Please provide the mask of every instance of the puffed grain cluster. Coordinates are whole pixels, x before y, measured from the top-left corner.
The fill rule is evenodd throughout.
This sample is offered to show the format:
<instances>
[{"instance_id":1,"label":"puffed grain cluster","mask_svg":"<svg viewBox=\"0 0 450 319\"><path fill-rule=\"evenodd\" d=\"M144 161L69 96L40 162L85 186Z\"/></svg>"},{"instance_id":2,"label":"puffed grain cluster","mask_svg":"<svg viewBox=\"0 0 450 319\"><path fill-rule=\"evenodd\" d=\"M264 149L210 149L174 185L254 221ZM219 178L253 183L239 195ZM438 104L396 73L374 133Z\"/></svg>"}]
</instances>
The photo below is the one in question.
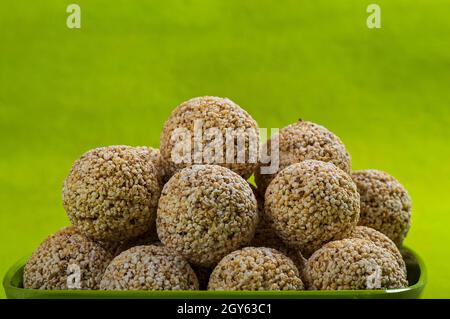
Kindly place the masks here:
<instances>
[{"instance_id":1,"label":"puffed grain cluster","mask_svg":"<svg viewBox=\"0 0 450 319\"><path fill-rule=\"evenodd\" d=\"M325 243L332 240L342 238L349 234L357 224L359 216L359 195L355 185L349 175L332 164L314 160L306 160L299 163L293 164L281 171L273 180L267 189L265 197L265 213L276 233L288 246L298 247L303 254L308 256Z\"/></svg>"},{"instance_id":2,"label":"puffed grain cluster","mask_svg":"<svg viewBox=\"0 0 450 319\"><path fill-rule=\"evenodd\" d=\"M72 227L68 227L62 229L45 240L33 253L25 265L23 279L24 288L41 289L98 289L103 272L113 256L100 245L82 235ZM72 286L68 286L68 280L71 275L74 277L74 281L69 281ZM79 283L75 277L77 272L79 268Z\"/></svg>"},{"instance_id":3,"label":"puffed grain cluster","mask_svg":"<svg viewBox=\"0 0 450 319\"><path fill-rule=\"evenodd\" d=\"M347 238L355 238L367 240L372 242L376 245L389 251L395 258L400 266L404 271L406 275L406 266L402 256L399 250L393 241L385 235L378 231L369 227L361 226L356 226L355 228Z\"/></svg>"},{"instance_id":4,"label":"puffed grain cluster","mask_svg":"<svg viewBox=\"0 0 450 319\"><path fill-rule=\"evenodd\" d=\"M229 169L215 165L195 165L184 169L175 174L164 187L159 202L157 217L157 226L158 236L163 244L181 254L192 263L199 266L209 267L231 252L249 243L253 236L258 220L257 203L252 191L247 182L241 177Z\"/></svg>"},{"instance_id":5,"label":"puffed grain cluster","mask_svg":"<svg viewBox=\"0 0 450 319\"><path fill-rule=\"evenodd\" d=\"M262 164L255 170L255 182L263 194L270 182L276 175L280 171L293 163L297 163L309 159L332 163L345 172L350 174L351 166L351 160L350 156L341 140L335 135L323 126L307 121L301 120L281 129L278 133L279 159L278 158L279 169L274 174L261 174L260 168L269 164ZM268 140L262 150L266 149L269 154L271 154L271 146L273 142L273 138Z\"/></svg>"},{"instance_id":6,"label":"puffed grain cluster","mask_svg":"<svg viewBox=\"0 0 450 319\"><path fill-rule=\"evenodd\" d=\"M228 255L222 259L212 272L208 286L208 290L303 290L304 286L297 269L292 260L282 254L275 249L265 248L246 247L241 250L236 251Z\"/></svg>"},{"instance_id":7,"label":"puffed grain cluster","mask_svg":"<svg viewBox=\"0 0 450 319\"><path fill-rule=\"evenodd\" d=\"M377 170L361 170L352 172L352 177L356 184L361 197L361 211L359 224L373 228L381 232L390 238L396 245L400 247L409 230L411 221L411 208L412 206L411 199L406 189L392 176L384 172Z\"/></svg>"},{"instance_id":8,"label":"puffed grain cluster","mask_svg":"<svg viewBox=\"0 0 450 319\"><path fill-rule=\"evenodd\" d=\"M388 251L367 240L353 238L351 239L345 239L328 243L314 253L309 259L307 263L305 272L309 289L316 290L346 290L369 289L394 289L403 288L408 285L404 271L399 265L395 257Z\"/></svg>"},{"instance_id":9,"label":"puffed grain cluster","mask_svg":"<svg viewBox=\"0 0 450 319\"><path fill-rule=\"evenodd\" d=\"M173 111L165 124L160 137L161 153L163 159L167 164L167 171L168 175L172 175L177 171L192 164L215 164L224 166L232 170L247 179L253 172L256 167L259 148L259 135L258 126L256 122L248 113L230 99L208 96L203 97L197 97L184 102ZM211 129L218 129L223 139L223 153L222 160L216 161L214 157L210 159L201 158L198 162L193 154L218 141L203 139L199 141L195 139L194 124L197 120L197 123L202 122L201 130L206 134ZM190 137L188 141L184 140L185 145L190 145L190 162L183 161L179 162L173 158L172 152L176 153L178 158L184 159L184 148L177 148L176 146L180 141L176 134L182 129L186 129L190 133ZM242 139L244 147L245 155L243 162L238 158L238 136ZM227 135L233 136L234 142L228 147L226 147L226 142ZM233 161L225 160L227 152L230 152L233 145ZM249 154L254 154L254 160ZM206 152L199 152L204 156Z\"/></svg>"},{"instance_id":10,"label":"puffed grain cluster","mask_svg":"<svg viewBox=\"0 0 450 319\"><path fill-rule=\"evenodd\" d=\"M129 249L116 256L107 267L100 284L100 289L105 290L198 290L198 281L194 272L186 260L179 255L162 246L148 245L150 246L137 246Z\"/></svg>"},{"instance_id":11,"label":"puffed grain cluster","mask_svg":"<svg viewBox=\"0 0 450 319\"><path fill-rule=\"evenodd\" d=\"M155 166L143 156L142 152L133 147L123 146L110 146L94 149L89 151L76 161L64 183L62 194L64 207L73 225L83 234L95 240L118 241L136 237L148 232L156 215L157 204L161 189L161 185Z\"/></svg>"}]
</instances>

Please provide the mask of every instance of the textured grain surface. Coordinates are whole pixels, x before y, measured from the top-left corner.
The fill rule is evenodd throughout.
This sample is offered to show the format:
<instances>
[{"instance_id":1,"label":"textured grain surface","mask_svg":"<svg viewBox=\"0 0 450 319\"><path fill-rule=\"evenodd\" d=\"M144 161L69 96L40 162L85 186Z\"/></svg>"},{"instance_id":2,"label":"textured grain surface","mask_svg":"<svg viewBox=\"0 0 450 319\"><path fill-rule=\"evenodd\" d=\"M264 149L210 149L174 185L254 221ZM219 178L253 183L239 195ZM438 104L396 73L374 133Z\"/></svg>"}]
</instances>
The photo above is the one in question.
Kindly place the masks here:
<instances>
[{"instance_id":1,"label":"textured grain surface","mask_svg":"<svg viewBox=\"0 0 450 319\"><path fill-rule=\"evenodd\" d=\"M394 289L407 287L408 283L404 271L399 265L395 257L388 251L376 245L370 241L354 238L330 242L314 253L308 260L305 272L306 273L308 289L317 290L370 289Z\"/></svg>"},{"instance_id":2,"label":"textured grain surface","mask_svg":"<svg viewBox=\"0 0 450 319\"><path fill-rule=\"evenodd\" d=\"M134 148L138 151L137 152L147 161L150 161L154 166L161 183L162 187L167 180L166 165L166 164L162 159L160 150L157 148L150 147L146 146L139 146Z\"/></svg>"},{"instance_id":3,"label":"textured grain surface","mask_svg":"<svg viewBox=\"0 0 450 319\"><path fill-rule=\"evenodd\" d=\"M303 290L304 286L297 269L292 260L282 254L275 249L259 247L260 248L248 247L236 251L223 258L215 268L210 277L208 288L210 290Z\"/></svg>"},{"instance_id":4,"label":"textured grain surface","mask_svg":"<svg viewBox=\"0 0 450 319\"><path fill-rule=\"evenodd\" d=\"M111 146L93 149L89 151L76 161L64 183L62 194L64 207L72 223L79 231L95 240L114 241L120 241L139 236L149 231L155 219L157 204L161 189L160 181L155 167L138 149L126 146Z\"/></svg>"},{"instance_id":5,"label":"textured grain surface","mask_svg":"<svg viewBox=\"0 0 450 319\"><path fill-rule=\"evenodd\" d=\"M72 227L65 227L45 240L33 253L27 262L24 271L24 287L36 289L68 289L68 276L73 273L71 267L76 266L80 271L80 275L79 279L80 289L98 289L102 275L109 262L113 256L99 244L94 242L81 234Z\"/></svg>"},{"instance_id":6,"label":"textured grain surface","mask_svg":"<svg viewBox=\"0 0 450 319\"><path fill-rule=\"evenodd\" d=\"M305 256L309 256L323 244L334 239L340 239L349 234L357 224L359 216L359 196L355 185L350 176L332 164L314 160L307 160L300 163L293 164L280 172L270 184L265 194L265 213L277 235L289 246L296 246Z\"/></svg>"},{"instance_id":7,"label":"textured grain surface","mask_svg":"<svg viewBox=\"0 0 450 319\"><path fill-rule=\"evenodd\" d=\"M100 284L100 289L107 290L193 290L198 289L198 281L194 272L186 260L179 255L164 247L152 245L146 246L137 246L124 251L113 259L106 269Z\"/></svg>"},{"instance_id":8,"label":"textured grain surface","mask_svg":"<svg viewBox=\"0 0 450 319\"><path fill-rule=\"evenodd\" d=\"M404 187L392 176L382 171L372 170L365 170L353 171L352 177L357 186L361 201L360 225L371 227L383 233L396 243L396 245L400 247L409 230L411 222L411 211L412 205L410 196Z\"/></svg>"},{"instance_id":9,"label":"textured grain surface","mask_svg":"<svg viewBox=\"0 0 450 319\"><path fill-rule=\"evenodd\" d=\"M250 159L249 154L253 154L258 155L259 143L259 135L258 126L255 120L244 110L235 103L229 99L209 96L204 96L191 99L179 105L171 114L169 118L166 122L160 137L161 153L162 157L167 164L168 175L172 175L179 169L195 164L216 164L224 166L247 178L252 174L257 164L257 158L253 163ZM227 135L227 130L235 131L234 138L239 135L243 138L244 144L245 157L243 163L238 163L238 143L236 138L232 144L234 148L227 150L224 143L222 150L223 154L223 161L215 162L205 161L205 157L199 162L194 161L194 151L213 143L213 139L209 141L205 139L197 143L195 139L194 122L202 120L202 133L206 133L208 129L217 128L221 134L224 142ZM173 140L174 130L184 128L191 132L190 147L191 163L176 163L172 157L172 152L179 154L175 147L177 140ZM232 163L225 160L227 151L233 151ZM254 134L253 144L251 141L252 135L247 133L246 129L250 129ZM242 132L236 131L240 129Z\"/></svg>"},{"instance_id":10,"label":"textured grain surface","mask_svg":"<svg viewBox=\"0 0 450 319\"><path fill-rule=\"evenodd\" d=\"M300 120L283 128L278 132L279 154L279 168L276 174L261 174L260 169L256 169L255 174L255 180L259 190L264 193L271 180L275 177L278 172L290 165L296 163L309 159L323 161L332 163L345 172L350 173L351 167L351 161L350 156L341 140L335 135L323 126L307 121ZM267 152L270 154L272 139L269 139L266 143Z\"/></svg>"},{"instance_id":11,"label":"textured grain surface","mask_svg":"<svg viewBox=\"0 0 450 319\"><path fill-rule=\"evenodd\" d=\"M229 169L215 165L195 165L184 169L175 174L164 187L159 202L157 216L157 226L158 236L163 244L181 254L194 264L207 267L216 263L227 254L249 243L253 236L258 222L257 202L251 189L245 180Z\"/></svg>"},{"instance_id":12,"label":"textured grain surface","mask_svg":"<svg viewBox=\"0 0 450 319\"><path fill-rule=\"evenodd\" d=\"M399 250L393 241L384 234L369 227L361 226L356 226L355 228L347 238L356 238L368 240L372 242L376 245L387 250L394 256L400 267L404 270L406 275L406 266L402 256Z\"/></svg>"}]
</instances>

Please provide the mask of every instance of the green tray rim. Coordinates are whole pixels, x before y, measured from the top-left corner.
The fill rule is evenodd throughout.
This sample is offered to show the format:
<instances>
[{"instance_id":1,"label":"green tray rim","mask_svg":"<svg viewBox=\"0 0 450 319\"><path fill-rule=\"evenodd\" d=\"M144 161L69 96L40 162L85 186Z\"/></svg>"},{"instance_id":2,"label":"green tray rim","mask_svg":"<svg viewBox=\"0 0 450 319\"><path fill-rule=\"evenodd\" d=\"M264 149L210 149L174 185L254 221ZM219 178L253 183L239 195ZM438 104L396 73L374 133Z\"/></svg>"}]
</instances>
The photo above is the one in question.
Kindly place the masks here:
<instances>
[{"instance_id":1,"label":"green tray rim","mask_svg":"<svg viewBox=\"0 0 450 319\"><path fill-rule=\"evenodd\" d=\"M377 299L390 299L419 298L427 282L427 273L424 261L416 252L407 247L403 247L404 250L412 254L416 260L420 270L420 275L418 280L415 284L403 289L377 290L359 290L315 291L311 290L301 291L191 291L113 291L91 290L50 290L28 289L18 287L13 284L14 277L15 279L23 269L28 257L21 258L9 268L3 279L3 285L7 298L16 299L117 299L368 299L372 298Z\"/></svg>"}]
</instances>

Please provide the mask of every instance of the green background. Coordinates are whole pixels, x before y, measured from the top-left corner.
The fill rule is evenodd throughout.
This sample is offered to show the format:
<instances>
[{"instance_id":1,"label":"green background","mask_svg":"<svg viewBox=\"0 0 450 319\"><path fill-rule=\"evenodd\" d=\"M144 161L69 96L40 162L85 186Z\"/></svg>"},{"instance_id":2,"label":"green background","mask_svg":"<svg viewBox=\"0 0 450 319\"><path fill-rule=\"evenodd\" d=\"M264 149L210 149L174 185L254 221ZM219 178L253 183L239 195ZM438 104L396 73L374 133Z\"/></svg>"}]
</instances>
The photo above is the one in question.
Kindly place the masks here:
<instances>
[{"instance_id":1,"label":"green background","mask_svg":"<svg viewBox=\"0 0 450 319\"><path fill-rule=\"evenodd\" d=\"M354 169L375 168L390 172L406 186L413 199L413 224L406 243L423 257L428 267L429 281L424 297L450 297L450 206L449 202L450 178L449 149L450 105L450 6L448 0L306 1L215 1L211 0L197 1L72 1L81 5L81 30L66 28L66 7L71 1L14 1L0 2L0 277L19 258L29 253L49 234L68 223L61 201L61 186L74 160L90 148L114 144L145 145L158 146L160 130L170 111L179 103L194 96L213 95L229 97L251 113L261 127L282 127L301 118L322 124L340 136L351 152ZM366 28L366 6L373 1L382 8L382 29Z\"/></svg>"}]
</instances>

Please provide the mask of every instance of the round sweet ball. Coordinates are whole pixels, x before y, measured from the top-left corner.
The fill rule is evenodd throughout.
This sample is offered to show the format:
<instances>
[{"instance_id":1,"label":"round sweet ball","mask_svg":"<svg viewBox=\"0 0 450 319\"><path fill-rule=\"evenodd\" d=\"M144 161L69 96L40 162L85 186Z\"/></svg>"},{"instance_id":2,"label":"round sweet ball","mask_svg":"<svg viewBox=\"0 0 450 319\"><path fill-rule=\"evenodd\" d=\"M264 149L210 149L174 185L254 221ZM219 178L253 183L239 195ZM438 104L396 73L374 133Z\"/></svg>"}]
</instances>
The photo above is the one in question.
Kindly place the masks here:
<instances>
[{"instance_id":1,"label":"round sweet ball","mask_svg":"<svg viewBox=\"0 0 450 319\"><path fill-rule=\"evenodd\" d=\"M121 241L136 237L148 232L155 219L158 200L161 190L161 186L156 168L151 162L144 159L142 155L136 148L125 146L110 146L91 150L84 154L73 166L69 175L65 180L62 193L63 203L69 218L74 226L83 234L95 240L104 241Z\"/></svg>"},{"instance_id":2,"label":"round sweet ball","mask_svg":"<svg viewBox=\"0 0 450 319\"><path fill-rule=\"evenodd\" d=\"M326 162L331 162L346 173L350 173L351 167L351 158L345 146L339 138L323 126L307 121L299 120L299 121L281 129L276 136L278 136L279 150L278 170L274 173L270 174L261 174L261 166L266 166L269 164L262 164L255 170L255 181L259 189L263 194L272 179L283 169L292 164L311 159ZM271 153L271 149L274 138L270 138L266 143L262 150L266 149L269 155Z\"/></svg>"},{"instance_id":3,"label":"round sweet ball","mask_svg":"<svg viewBox=\"0 0 450 319\"><path fill-rule=\"evenodd\" d=\"M265 248L246 247L241 250L236 251L228 255L222 259L212 272L208 285L208 290L303 290L304 286L297 269L292 260L282 254L275 249Z\"/></svg>"},{"instance_id":4,"label":"round sweet ball","mask_svg":"<svg viewBox=\"0 0 450 319\"><path fill-rule=\"evenodd\" d=\"M381 232L390 238L397 246L401 245L409 230L411 221L411 208L412 206L411 199L406 189L392 176L384 172L377 170L361 170L352 172L352 177L357 186L361 201L361 208L359 225L373 228Z\"/></svg>"},{"instance_id":5,"label":"round sweet ball","mask_svg":"<svg viewBox=\"0 0 450 319\"><path fill-rule=\"evenodd\" d=\"M159 202L157 216L157 228L158 236L163 244L184 256L191 263L198 266L211 267L227 254L249 243L253 236L258 222L258 216L256 199L247 181L229 169L215 165L195 165L184 169L175 174L164 187Z\"/></svg>"},{"instance_id":6,"label":"round sweet ball","mask_svg":"<svg viewBox=\"0 0 450 319\"><path fill-rule=\"evenodd\" d=\"M162 158L167 164L168 175L173 175L176 171L194 164L217 164L228 168L247 179L253 172L256 166L259 148L259 133L257 123L249 114L230 99L210 96L191 98L177 107L171 114L164 126L160 138L160 146Z\"/></svg>"},{"instance_id":7,"label":"round sweet ball","mask_svg":"<svg viewBox=\"0 0 450 319\"><path fill-rule=\"evenodd\" d=\"M287 245L297 247L305 256L309 256L324 244L329 241L342 238L349 234L357 224L359 216L359 195L355 185L350 176L333 164L314 160L306 160L287 167L276 176L267 189L265 196L265 213L276 233Z\"/></svg>"},{"instance_id":8,"label":"round sweet ball","mask_svg":"<svg viewBox=\"0 0 450 319\"><path fill-rule=\"evenodd\" d=\"M24 269L23 280L24 288L57 290L66 289L98 289L103 272L112 258L112 255L99 244L82 235L74 227L67 227L59 231L45 240L33 253L27 262Z\"/></svg>"},{"instance_id":9,"label":"round sweet ball","mask_svg":"<svg viewBox=\"0 0 450 319\"><path fill-rule=\"evenodd\" d=\"M355 228L347 238L357 238L371 241L376 245L389 251L395 258L400 267L404 270L406 275L406 266L402 256L399 250L393 241L383 234L369 227L361 226L356 226Z\"/></svg>"},{"instance_id":10,"label":"round sweet ball","mask_svg":"<svg viewBox=\"0 0 450 319\"><path fill-rule=\"evenodd\" d=\"M113 259L106 269L100 284L100 289L105 290L198 290L198 280L193 270L186 260L179 255L168 249L162 246L152 245L146 246L137 246L124 251Z\"/></svg>"},{"instance_id":11,"label":"round sweet ball","mask_svg":"<svg viewBox=\"0 0 450 319\"><path fill-rule=\"evenodd\" d=\"M367 240L353 238L351 239L345 239L328 243L314 253L309 259L307 263L305 272L309 289L314 290L352 290L375 289L397 289L407 287L408 283L404 271L399 265L395 257L388 251Z\"/></svg>"}]
</instances>

